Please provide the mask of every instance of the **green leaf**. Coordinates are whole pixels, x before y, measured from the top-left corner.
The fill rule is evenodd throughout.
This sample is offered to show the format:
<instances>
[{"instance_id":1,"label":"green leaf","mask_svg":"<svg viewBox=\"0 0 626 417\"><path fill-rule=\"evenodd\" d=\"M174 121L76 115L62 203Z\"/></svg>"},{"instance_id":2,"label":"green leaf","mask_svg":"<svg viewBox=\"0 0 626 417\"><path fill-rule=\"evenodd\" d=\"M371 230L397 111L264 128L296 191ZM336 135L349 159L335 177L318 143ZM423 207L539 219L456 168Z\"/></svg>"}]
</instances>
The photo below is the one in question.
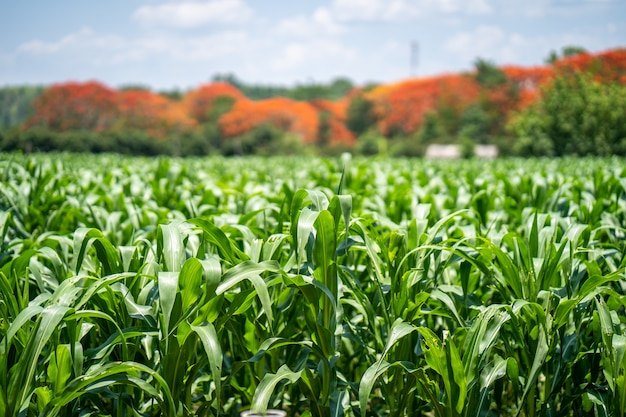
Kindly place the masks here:
<instances>
[{"instance_id":1,"label":"green leaf","mask_svg":"<svg viewBox=\"0 0 626 417\"><path fill-rule=\"evenodd\" d=\"M460 414L464 407L467 394L467 381L463 364L458 353L456 346L451 338L447 338L444 343L440 342L439 338L428 328L421 327L417 329L424 339L425 349L423 349L426 361L431 368L441 376L443 381L449 408L453 409Z\"/></svg>"},{"instance_id":2,"label":"green leaf","mask_svg":"<svg viewBox=\"0 0 626 417\"><path fill-rule=\"evenodd\" d=\"M63 392L55 396L49 406L52 407L46 415L57 415L61 409L72 401L90 391L97 391L104 387L109 386L113 381L118 382L125 382L129 385L134 385L141 389L155 398L161 406L162 414L172 416L177 415L176 408L170 391L167 384L161 375L145 365L134 362L110 362L108 363L95 365L89 368L87 372L83 375L70 381L66 386ZM135 374L140 374L143 373L153 379L159 386L160 390L155 390L152 386L142 379L134 377ZM120 375L126 379L110 378L117 375Z\"/></svg>"},{"instance_id":3,"label":"green leaf","mask_svg":"<svg viewBox=\"0 0 626 417\"><path fill-rule=\"evenodd\" d=\"M328 356L334 355L337 348L337 342L334 336L338 322L336 316L337 299L338 295L338 284L336 267L334 262L336 249L335 225L333 217L329 211L325 210L320 212L315 222L316 233L316 237L313 249L313 260L315 268L314 274L317 280L321 282L330 292L331 298L322 300L322 327L330 332L330 338L322 343ZM322 335L318 335L324 339Z\"/></svg>"},{"instance_id":4,"label":"green leaf","mask_svg":"<svg viewBox=\"0 0 626 417\"><path fill-rule=\"evenodd\" d=\"M298 265L301 265L305 261L306 249L311 234L314 230L314 225L316 220L320 213L319 211L313 211L307 208L304 208L298 217L296 231L296 254ZM308 258L307 261L311 261Z\"/></svg>"},{"instance_id":5,"label":"green leaf","mask_svg":"<svg viewBox=\"0 0 626 417\"><path fill-rule=\"evenodd\" d=\"M494 304L488 307L478 315L468 332L464 346L464 354L463 358L465 366L465 371L470 387L475 383L482 370L489 358L491 350L498 340L502 326L512 317L504 306Z\"/></svg>"},{"instance_id":6,"label":"green leaf","mask_svg":"<svg viewBox=\"0 0 626 417\"><path fill-rule=\"evenodd\" d=\"M50 362L47 369L47 374L51 382L53 392L59 392L63 388L70 377L72 373L72 360L70 352L69 345L63 344L57 346L56 351L51 355Z\"/></svg>"},{"instance_id":7,"label":"green leaf","mask_svg":"<svg viewBox=\"0 0 626 417\"><path fill-rule=\"evenodd\" d=\"M445 339L446 360L447 374L444 378L450 380L450 389L448 393L448 397L450 404L454 406L455 410L460 414L464 408L467 395L467 382L464 367L455 344L452 338Z\"/></svg>"},{"instance_id":8,"label":"green leaf","mask_svg":"<svg viewBox=\"0 0 626 417\"><path fill-rule=\"evenodd\" d=\"M255 392L252 400L251 407L252 410L263 412L268 409L268 404L275 388L278 383L286 379L292 384L300 379L302 371L294 372L285 364L281 366L275 374L269 373L264 375Z\"/></svg>"},{"instance_id":9,"label":"green leaf","mask_svg":"<svg viewBox=\"0 0 626 417\"><path fill-rule=\"evenodd\" d=\"M9 389L9 407L23 412L28 406L28 400L32 394L35 376L40 355L53 333L57 328L65 315L70 310L68 306L56 305L52 305L41 311L36 328L32 331L26 347L15 367L13 370L15 373L11 375L11 381Z\"/></svg>"},{"instance_id":10,"label":"green leaf","mask_svg":"<svg viewBox=\"0 0 626 417\"><path fill-rule=\"evenodd\" d=\"M367 369L361 378L359 384L359 402L361 414L365 415L370 394L378 378L388 370L393 365L383 360L378 361Z\"/></svg>"},{"instance_id":11,"label":"green leaf","mask_svg":"<svg viewBox=\"0 0 626 417\"><path fill-rule=\"evenodd\" d=\"M159 224L157 238L157 256L162 259L165 269L163 270L170 272L178 272L183 264L185 257L185 250L183 242L183 233L178 223L170 223L172 224L160 225Z\"/></svg>"},{"instance_id":12,"label":"green leaf","mask_svg":"<svg viewBox=\"0 0 626 417\"><path fill-rule=\"evenodd\" d=\"M91 243L95 248L97 256L102 265L103 269L104 275L109 275L122 272L123 266L120 253L104 236L100 230L93 228L79 228L74 233L74 260L73 258L74 265L73 269L77 275L82 265L87 249Z\"/></svg>"},{"instance_id":13,"label":"green leaf","mask_svg":"<svg viewBox=\"0 0 626 417\"><path fill-rule=\"evenodd\" d=\"M526 376L525 384L523 393L520 399L520 403L523 404L538 378L542 367L548 355L549 351L547 322L545 313L541 305L534 303L529 303L518 299L513 306L513 312L520 312L524 309L528 309L531 313L535 315L538 322L538 328L539 328L535 350L532 356L532 365ZM519 408L517 416L523 409ZM522 316L520 321L524 321Z\"/></svg>"},{"instance_id":14,"label":"green leaf","mask_svg":"<svg viewBox=\"0 0 626 417\"><path fill-rule=\"evenodd\" d=\"M234 246L230 239L226 236L224 232L216 226L208 221L200 218L189 219L188 222L197 226L203 231L206 241L215 245L220 255L221 256L233 265L243 261L249 260L249 256Z\"/></svg>"},{"instance_id":15,"label":"green leaf","mask_svg":"<svg viewBox=\"0 0 626 417\"><path fill-rule=\"evenodd\" d=\"M182 297L182 311L185 313L198 302L203 293L201 286L204 282L204 272L203 264L196 258L189 258L183 265L179 275L178 282L179 290Z\"/></svg>"},{"instance_id":16,"label":"green leaf","mask_svg":"<svg viewBox=\"0 0 626 417\"><path fill-rule=\"evenodd\" d=\"M221 377L223 357L222 351L216 331L213 325L208 322L200 326L191 326L191 328L198 336L201 341L208 359L211 372L215 386L215 397L221 402Z\"/></svg>"},{"instance_id":17,"label":"green leaf","mask_svg":"<svg viewBox=\"0 0 626 417\"><path fill-rule=\"evenodd\" d=\"M229 290L235 286L240 282L244 280L248 280L252 283L259 298L270 325L271 327L273 321L272 304L269 294L267 284L260 276L263 272L277 272L281 269L276 261L265 261L260 263L256 263L251 261L245 261L228 270L224 275L221 282L216 289L216 294L219 295Z\"/></svg>"},{"instance_id":18,"label":"green leaf","mask_svg":"<svg viewBox=\"0 0 626 417\"><path fill-rule=\"evenodd\" d=\"M359 400L361 412L364 415L368 399L374 384L378 377L387 369L392 365L384 360L388 353L399 340L416 330L421 331L409 323L404 322L400 319L397 319L392 326L388 340L380 359L368 368L361 379L359 386Z\"/></svg>"},{"instance_id":19,"label":"green leaf","mask_svg":"<svg viewBox=\"0 0 626 417\"><path fill-rule=\"evenodd\" d=\"M610 282L620 281L624 279L623 271L616 271L604 276L600 274L591 273L588 279L584 283L580 289L578 294L583 299L591 295L594 295L596 290L600 287ZM589 269L593 270L592 268Z\"/></svg>"},{"instance_id":20,"label":"green leaf","mask_svg":"<svg viewBox=\"0 0 626 417\"><path fill-rule=\"evenodd\" d=\"M498 379L504 377L507 373L507 369L508 361L498 356L496 356L494 362L485 367L480 377L480 398L477 411L481 413L487 411L489 407L491 399L489 397L489 393Z\"/></svg>"},{"instance_id":21,"label":"green leaf","mask_svg":"<svg viewBox=\"0 0 626 417\"><path fill-rule=\"evenodd\" d=\"M220 282L222 275L222 270L220 262L218 256L213 256L201 261L203 269L203 276L205 281L206 287L206 294L210 296L214 295L217 288Z\"/></svg>"},{"instance_id":22,"label":"green leaf","mask_svg":"<svg viewBox=\"0 0 626 417\"><path fill-rule=\"evenodd\" d=\"M315 267L325 268L333 263L336 249L336 240L334 224L334 220L331 214L327 209L317 214L314 225L316 232L316 238L313 250L313 262ZM333 282L322 281L329 289L333 290Z\"/></svg>"},{"instance_id":23,"label":"green leaf","mask_svg":"<svg viewBox=\"0 0 626 417\"><path fill-rule=\"evenodd\" d=\"M163 314L162 331L163 333L162 338L168 338L171 330L170 328L172 317L171 317L176 299L179 274L178 272L158 272L158 280L159 300L161 312Z\"/></svg>"}]
</instances>

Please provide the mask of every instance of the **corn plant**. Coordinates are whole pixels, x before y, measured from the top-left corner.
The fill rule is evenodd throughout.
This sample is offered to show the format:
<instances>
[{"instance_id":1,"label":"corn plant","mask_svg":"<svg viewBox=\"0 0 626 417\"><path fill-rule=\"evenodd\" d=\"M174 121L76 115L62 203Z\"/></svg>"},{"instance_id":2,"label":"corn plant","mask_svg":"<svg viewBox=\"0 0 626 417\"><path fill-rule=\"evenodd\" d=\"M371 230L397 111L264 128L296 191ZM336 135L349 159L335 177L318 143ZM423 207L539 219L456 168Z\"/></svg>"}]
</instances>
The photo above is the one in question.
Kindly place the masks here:
<instances>
[{"instance_id":1,"label":"corn plant","mask_svg":"<svg viewBox=\"0 0 626 417\"><path fill-rule=\"evenodd\" d=\"M0 416L94 415L139 416L237 416L246 409L282 408L291 416L603 416L626 415L626 321L625 317L626 166L621 159L454 161L365 159L205 158L190 159L63 155L1 155L0 160Z\"/></svg>"}]
</instances>

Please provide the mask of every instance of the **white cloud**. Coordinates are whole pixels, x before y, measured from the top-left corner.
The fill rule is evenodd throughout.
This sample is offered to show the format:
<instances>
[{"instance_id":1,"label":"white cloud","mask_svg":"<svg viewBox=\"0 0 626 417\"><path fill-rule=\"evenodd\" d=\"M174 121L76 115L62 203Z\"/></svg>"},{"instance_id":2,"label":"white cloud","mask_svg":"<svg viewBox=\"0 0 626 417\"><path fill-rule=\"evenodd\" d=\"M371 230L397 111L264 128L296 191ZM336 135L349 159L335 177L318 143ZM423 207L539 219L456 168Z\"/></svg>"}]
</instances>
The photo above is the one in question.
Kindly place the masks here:
<instances>
[{"instance_id":1,"label":"white cloud","mask_svg":"<svg viewBox=\"0 0 626 417\"><path fill-rule=\"evenodd\" d=\"M518 56L519 49L524 47L526 40L521 34L507 34L500 28L496 26L490 26L482 25L471 31L459 33L451 37L445 44L445 48L464 62L469 62L479 57L500 62L514 62Z\"/></svg>"},{"instance_id":2,"label":"white cloud","mask_svg":"<svg viewBox=\"0 0 626 417\"><path fill-rule=\"evenodd\" d=\"M324 29L329 33L336 34L345 31L345 27L344 27L335 21L332 15L328 10L323 8L318 8L314 13L312 17L313 22L317 25Z\"/></svg>"},{"instance_id":3,"label":"white cloud","mask_svg":"<svg viewBox=\"0 0 626 417\"><path fill-rule=\"evenodd\" d=\"M466 4L466 9L469 14L489 14L493 12L493 10L486 0L469 0Z\"/></svg>"},{"instance_id":4,"label":"white cloud","mask_svg":"<svg viewBox=\"0 0 626 417\"><path fill-rule=\"evenodd\" d=\"M83 27L77 32L71 33L55 41L44 41L37 39L22 43L17 48L17 53L24 53L36 55L49 55L64 51L79 49L89 49L104 50L119 49L126 46L126 41L121 37L114 35L97 36L90 27Z\"/></svg>"},{"instance_id":5,"label":"white cloud","mask_svg":"<svg viewBox=\"0 0 626 417\"><path fill-rule=\"evenodd\" d=\"M151 6L150 5L142 6L133 13L133 19L147 25L152 25L182 28L192 28L201 26L212 23L235 23L248 21L253 16L253 11L241 0L212 0L203 2L195 1L174 2Z\"/></svg>"},{"instance_id":6,"label":"white cloud","mask_svg":"<svg viewBox=\"0 0 626 417\"><path fill-rule=\"evenodd\" d=\"M254 12L241 0L135 0L129 10L139 27L130 27L128 32L105 32L85 27L55 38L47 38L40 35L24 38L19 46L11 45L0 51L0 68L4 79L24 77L24 63L28 63L30 68L45 68L51 80L60 77L80 78L95 77L122 83L134 80L160 85L176 82L182 85L197 85L219 72L232 72L245 81L283 84L313 79L324 80L343 74L358 82L371 80L390 81L409 76L415 69L410 66L410 43L412 39L420 42L418 75L469 69L478 56L500 64L538 65L552 51L567 45L580 45L592 51L606 49L606 38L615 43L624 32L624 25L609 17L601 24L583 20L575 25L565 19L559 20L526 18L530 15L565 13L566 6L555 7L555 0L530 0L515 4L499 0L326 0L322 7L308 6L293 14L274 14L273 6ZM506 19L490 25L476 26L486 21L473 15L496 14ZM580 7L574 7L572 2L573 16L586 15ZM516 33L504 22L515 22ZM189 31L169 29L195 28Z\"/></svg>"},{"instance_id":7,"label":"white cloud","mask_svg":"<svg viewBox=\"0 0 626 417\"><path fill-rule=\"evenodd\" d=\"M214 59L222 58L247 52L248 48L253 46L247 33L240 31L226 31L211 35L191 38L178 39L164 38L162 53L169 51L169 55L174 59L181 62L209 62Z\"/></svg>"},{"instance_id":8,"label":"white cloud","mask_svg":"<svg viewBox=\"0 0 626 417\"><path fill-rule=\"evenodd\" d=\"M491 13L492 9L487 0L334 0L328 9L338 20L345 21L371 21L380 20L387 21L408 20L420 17L424 17L442 13L447 14L455 13L472 14L486 14Z\"/></svg>"},{"instance_id":9,"label":"white cloud","mask_svg":"<svg viewBox=\"0 0 626 417\"><path fill-rule=\"evenodd\" d=\"M522 2L512 2L508 0L489 0L496 3L496 9L504 15L521 17L526 18L542 18L550 15L563 17L564 16L571 16L578 13L584 12L585 7L601 1L595 0L588 0L584 1L578 0L526 0Z\"/></svg>"},{"instance_id":10,"label":"white cloud","mask_svg":"<svg viewBox=\"0 0 626 417\"><path fill-rule=\"evenodd\" d=\"M326 67L331 68L338 63L344 64L356 58L356 52L352 49L344 46L337 42L324 40L310 40L312 41L292 42L286 45L281 49L280 54L270 61L270 65L272 69L280 71L299 68L306 72L308 66L322 63Z\"/></svg>"},{"instance_id":11,"label":"white cloud","mask_svg":"<svg viewBox=\"0 0 626 417\"><path fill-rule=\"evenodd\" d=\"M334 35L344 33L347 29L345 26L335 21L327 9L319 8L314 12L312 16L307 16L301 15L281 20L273 32L280 35L307 37L316 37L322 35Z\"/></svg>"},{"instance_id":12,"label":"white cloud","mask_svg":"<svg viewBox=\"0 0 626 417\"><path fill-rule=\"evenodd\" d=\"M576 31L571 31L552 34L533 33L533 34L509 33L497 26L479 26L474 30L458 33L448 39L444 46L450 57L455 57L459 64L467 65L472 63L477 58L489 59L500 65L506 64L523 65L542 65L552 50L560 51L562 47L570 45L578 45L592 51L602 50L604 39L594 34Z\"/></svg>"},{"instance_id":13,"label":"white cloud","mask_svg":"<svg viewBox=\"0 0 626 417\"><path fill-rule=\"evenodd\" d=\"M417 16L419 12L417 5L404 0L334 0L330 9L331 13L339 19L344 21L357 20L393 20L401 18L409 18Z\"/></svg>"},{"instance_id":14,"label":"white cloud","mask_svg":"<svg viewBox=\"0 0 626 417\"><path fill-rule=\"evenodd\" d=\"M492 48L500 42L501 42L505 35L501 28L493 26L480 26L473 31L460 33L450 38L446 44L447 49L453 52L461 53L469 49L487 50Z\"/></svg>"},{"instance_id":15,"label":"white cloud","mask_svg":"<svg viewBox=\"0 0 626 417\"><path fill-rule=\"evenodd\" d=\"M574 17L583 18L587 17L592 13L615 6L624 2L621 0L528 0L513 2L509 0L468 0L467 10L474 9L478 11L484 6L490 10L501 15L510 17L513 16L519 19L528 19L545 18L549 16L556 18L570 18Z\"/></svg>"},{"instance_id":16,"label":"white cloud","mask_svg":"<svg viewBox=\"0 0 626 417\"><path fill-rule=\"evenodd\" d=\"M135 62L144 62L152 60L170 59L182 62L194 62L205 61L240 51L249 44L249 36L243 31L225 31L209 35L190 37L184 37L163 34L155 36L128 39L112 35L99 35L89 28L83 28L77 32L68 34L60 39L51 41L34 40L21 44L17 49L17 54L66 56L70 55L77 56L94 66L107 66Z\"/></svg>"},{"instance_id":17,"label":"white cloud","mask_svg":"<svg viewBox=\"0 0 626 417\"><path fill-rule=\"evenodd\" d=\"M66 79L76 80L99 79L109 83L121 85L131 82L139 82L159 88L168 88L173 85L184 88L193 87L210 79L213 74L233 71L238 75L244 75L257 70L261 79L268 76L270 60L279 53L268 36L253 37L245 31L232 30L192 36L167 32L131 37L120 37L100 34L93 30L86 28L56 39L30 41L19 46L12 55L14 62L42 63L46 68L46 83ZM0 72L9 70L12 66L4 65ZM1 74L6 80L10 75ZM10 76L19 79L16 74Z\"/></svg>"}]
</instances>

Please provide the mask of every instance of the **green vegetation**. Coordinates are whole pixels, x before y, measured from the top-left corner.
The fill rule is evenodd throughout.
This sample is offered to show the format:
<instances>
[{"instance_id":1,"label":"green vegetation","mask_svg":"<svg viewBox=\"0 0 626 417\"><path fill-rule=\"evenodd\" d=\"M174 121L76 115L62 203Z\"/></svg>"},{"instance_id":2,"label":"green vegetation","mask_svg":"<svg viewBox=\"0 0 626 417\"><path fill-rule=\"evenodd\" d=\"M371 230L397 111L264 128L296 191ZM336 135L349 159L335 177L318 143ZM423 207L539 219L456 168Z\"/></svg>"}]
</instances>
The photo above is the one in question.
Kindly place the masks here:
<instances>
[{"instance_id":1,"label":"green vegetation","mask_svg":"<svg viewBox=\"0 0 626 417\"><path fill-rule=\"evenodd\" d=\"M546 90L542 98L514 118L509 127L518 140L515 144L516 153L523 155L626 155L626 123L624 119L626 112L626 86L615 83L603 84L596 81L590 76L577 73L557 77Z\"/></svg>"},{"instance_id":2,"label":"green vegetation","mask_svg":"<svg viewBox=\"0 0 626 417\"><path fill-rule=\"evenodd\" d=\"M0 87L0 130L20 125L32 114L32 108L31 104L33 100L44 91L44 87L38 86L16 86L12 87Z\"/></svg>"},{"instance_id":3,"label":"green vegetation","mask_svg":"<svg viewBox=\"0 0 626 417\"><path fill-rule=\"evenodd\" d=\"M367 131L375 126L376 121L372 114L372 103L367 100L362 94L357 94L351 101L347 111L347 117L346 126L357 136L363 135Z\"/></svg>"},{"instance_id":4,"label":"green vegetation","mask_svg":"<svg viewBox=\"0 0 626 417\"><path fill-rule=\"evenodd\" d=\"M273 85L265 85L245 83L238 78L233 74L218 74L213 77L213 81L227 82L237 88L247 97L254 100L259 100L276 97L285 97L297 100L306 100L319 99L336 100L344 96L351 91L354 87L353 83L347 78L337 78L326 84L312 82L303 84L298 84L293 87L288 87Z\"/></svg>"},{"instance_id":5,"label":"green vegetation","mask_svg":"<svg viewBox=\"0 0 626 417\"><path fill-rule=\"evenodd\" d=\"M109 155L92 156L4 154L0 156L0 415L13 416L237 416L244 408L284 408L290 416L624 416L626 412L626 228L626 163L621 158L431 162L423 160L279 158L140 159Z\"/></svg>"},{"instance_id":6,"label":"green vegetation","mask_svg":"<svg viewBox=\"0 0 626 417\"><path fill-rule=\"evenodd\" d=\"M573 57L577 55L583 54L588 52L585 48L578 46L566 46L562 48L562 49L560 54L555 51L551 51L547 59L546 58L546 63L550 64L554 64L556 62L560 59Z\"/></svg>"},{"instance_id":7,"label":"green vegetation","mask_svg":"<svg viewBox=\"0 0 626 417\"><path fill-rule=\"evenodd\" d=\"M595 156L624 155L626 151L626 127L623 116L626 112L626 49L620 48L597 53L588 53L577 47L565 47L561 54L554 53L549 65L536 67L498 66L484 59L476 59L473 71L408 79L393 83L358 87L344 77L325 84L312 82L291 87L248 84L231 74L216 75L212 82L184 92L175 90L155 93L142 85L127 85L115 90L98 82L70 82L52 85L44 89L33 87L8 87L0 90L0 151L57 151L182 156L233 155L311 155L334 156L346 151L364 155L411 157L422 156L431 144L457 144L468 156L477 145L497 145L500 155L531 156L554 156L577 155Z\"/></svg>"}]
</instances>

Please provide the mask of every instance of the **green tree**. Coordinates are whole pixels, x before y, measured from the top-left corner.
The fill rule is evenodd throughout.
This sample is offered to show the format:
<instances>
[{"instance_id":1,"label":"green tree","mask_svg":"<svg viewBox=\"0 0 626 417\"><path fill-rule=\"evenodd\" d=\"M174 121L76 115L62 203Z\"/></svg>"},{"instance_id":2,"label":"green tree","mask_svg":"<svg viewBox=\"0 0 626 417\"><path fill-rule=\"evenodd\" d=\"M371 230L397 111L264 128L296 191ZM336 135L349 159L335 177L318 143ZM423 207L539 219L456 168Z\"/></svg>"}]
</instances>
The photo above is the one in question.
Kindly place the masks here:
<instances>
[{"instance_id":1,"label":"green tree","mask_svg":"<svg viewBox=\"0 0 626 417\"><path fill-rule=\"evenodd\" d=\"M168 90L162 90L157 93L172 100L177 101L181 100L184 96L184 92L176 88Z\"/></svg>"},{"instance_id":2,"label":"green tree","mask_svg":"<svg viewBox=\"0 0 626 417\"><path fill-rule=\"evenodd\" d=\"M461 116L459 136L462 138L468 139L472 142L477 143L486 143L489 137L491 124L489 116L481 104L474 104L465 109Z\"/></svg>"},{"instance_id":3,"label":"green tree","mask_svg":"<svg viewBox=\"0 0 626 417\"><path fill-rule=\"evenodd\" d=\"M149 86L142 84L124 84L117 89L120 91L151 91L151 89Z\"/></svg>"},{"instance_id":4,"label":"green tree","mask_svg":"<svg viewBox=\"0 0 626 417\"><path fill-rule=\"evenodd\" d=\"M474 77L481 86L485 88L492 88L507 83L507 77L505 73L493 63L478 57L474 64L476 70Z\"/></svg>"},{"instance_id":5,"label":"green tree","mask_svg":"<svg viewBox=\"0 0 626 417\"><path fill-rule=\"evenodd\" d=\"M290 87L275 85L249 84L241 80L235 75L231 73L216 74L212 79L214 81L226 82L232 85L238 89L247 97L254 100L260 100L280 96L303 101L315 99L322 99L335 100L344 96L354 88L353 84L349 79L340 77L333 80L328 84L313 82L308 82Z\"/></svg>"},{"instance_id":6,"label":"green tree","mask_svg":"<svg viewBox=\"0 0 626 417\"><path fill-rule=\"evenodd\" d=\"M418 142L425 144L432 143L441 137L444 133L440 125L436 114L432 113L427 113L424 118L424 122L423 122L421 127L417 134Z\"/></svg>"},{"instance_id":7,"label":"green tree","mask_svg":"<svg viewBox=\"0 0 626 417\"><path fill-rule=\"evenodd\" d=\"M603 84L592 79L590 75L581 73L574 73L557 77L552 84L543 91L542 98L514 118L508 126L510 132L518 138L515 148L521 154L588 155L626 154L626 124L623 119L626 112L626 87L615 83Z\"/></svg>"},{"instance_id":8,"label":"green tree","mask_svg":"<svg viewBox=\"0 0 626 417\"><path fill-rule=\"evenodd\" d=\"M301 140L294 135L283 131L268 123L264 123L239 136L226 139L223 139L221 150L222 154L227 156L244 155L261 155L265 156L276 155L291 155L301 153L303 148Z\"/></svg>"},{"instance_id":9,"label":"green tree","mask_svg":"<svg viewBox=\"0 0 626 417\"><path fill-rule=\"evenodd\" d=\"M554 64L557 60L570 57L587 52L585 48L578 46L564 46L560 54L554 50L550 52L549 56L546 58L545 62L548 64Z\"/></svg>"},{"instance_id":10,"label":"green tree","mask_svg":"<svg viewBox=\"0 0 626 417\"><path fill-rule=\"evenodd\" d=\"M340 98L344 96L350 92L354 87L352 81L347 78L340 77L333 80L329 86L329 94L328 99L335 100Z\"/></svg>"},{"instance_id":11,"label":"green tree","mask_svg":"<svg viewBox=\"0 0 626 417\"><path fill-rule=\"evenodd\" d=\"M38 86L14 86L10 87L4 87L0 88L0 129L5 129L19 125L27 119L32 114L32 101L43 92L44 87Z\"/></svg>"},{"instance_id":12,"label":"green tree","mask_svg":"<svg viewBox=\"0 0 626 417\"><path fill-rule=\"evenodd\" d=\"M319 120L319 124L317 141L317 145L321 147L326 147L330 144L331 138L331 134L329 120L330 116L329 112L325 111L320 111L318 116Z\"/></svg>"},{"instance_id":13,"label":"green tree","mask_svg":"<svg viewBox=\"0 0 626 417\"><path fill-rule=\"evenodd\" d=\"M232 96L223 95L216 98L213 103L209 111L208 118L209 123L217 123L217 122L221 116L229 111L235 103L235 100Z\"/></svg>"},{"instance_id":14,"label":"green tree","mask_svg":"<svg viewBox=\"0 0 626 417\"><path fill-rule=\"evenodd\" d=\"M372 129L359 136L358 140L357 151L359 154L369 156L385 154L387 149L387 139L382 136Z\"/></svg>"},{"instance_id":15,"label":"green tree","mask_svg":"<svg viewBox=\"0 0 626 417\"><path fill-rule=\"evenodd\" d=\"M375 120L371 113L372 111L372 103L365 98L362 94L358 94L353 98L348 107L347 112L347 126L354 134L358 136L362 134L375 124Z\"/></svg>"},{"instance_id":16,"label":"green tree","mask_svg":"<svg viewBox=\"0 0 626 417\"><path fill-rule=\"evenodd\" d=\"M445 95L440 98L435 111L438 125L441 132L440 136L449 140L457 136L461 125L461 115L462 111L457 104L456 97L449 95Z\"/></svg>"},{"instance_id":17,"label":"green tree","mask_svg":"<svg viewBox=\"0 0 626 417\"><path fill-rule=\"evenodd\" d=\"M519 99L519 88L515 83L510 81L504 71L491 62L479 58L475 63L475 79L481 87L481 91L478 103L465 109L461 117L459 134L478 142L484 143L498 136L502 136L507 118L511 105Z\"/></svg>"}]
</instances>

